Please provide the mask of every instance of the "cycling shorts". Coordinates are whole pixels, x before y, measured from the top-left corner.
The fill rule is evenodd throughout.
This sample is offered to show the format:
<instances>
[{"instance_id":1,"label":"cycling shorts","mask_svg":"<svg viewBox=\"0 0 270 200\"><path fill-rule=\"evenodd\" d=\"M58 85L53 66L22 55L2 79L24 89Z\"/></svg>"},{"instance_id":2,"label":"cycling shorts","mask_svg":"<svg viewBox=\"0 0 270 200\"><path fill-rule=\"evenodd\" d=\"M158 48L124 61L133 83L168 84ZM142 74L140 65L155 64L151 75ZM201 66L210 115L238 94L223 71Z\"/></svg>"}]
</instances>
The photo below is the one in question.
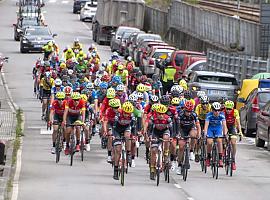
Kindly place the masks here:
<instances>
[{"instance_id":1,"label":"cycling shorts","mask_svg":"<svg viewBox=\"0 0 270 200\"><path fill-rule=\"evenodd\" d=\"M228 130L228 133L231 135L237 135L237 131L235 125L230 125L232 126L227 126Z\"/></svg>"},{"instance_id":2,"label":"cycling shorts","mask_svg":"<svg viewBox=\"0 0 270 200\"><path fill-rule=\"evenodd\" d=\"M58 125L62 123L63 119L63 115L61 115L54 113L54 120L53 118L54 122L53 120L53 125Z\"/></svg>"},{"instance_id":3,"label":"cycling shorts","mask_svg":"<svg viewBox=\"0 0 270 200\"><path fill-rule=\"evenodd\" d=\"M196 129L194 125L193 127L187 128L180 128L180 136L182 137L186 137L190 135L190 131L194 129L195 130Z\"/></svg>"},{"instance_id":4,"label":"cycling shorts","mask_svg":"<svg viewBox=\"0 0 270 200\"><path fill-rule=\"evenodd\" d=\"M128 125L123 126L118 124L117 125L113 131L113 133L114 137L119 139L123 136L125 132L131 132L131 127L132 126Z\"/></svg>"},{"instance_id":5,"label":"cycling shorts","mask_svg":"<svg viewBox=\"0 0 270 200\"><path fill-rule=\"evenodd\" d=\"M51 95L51 90L43 90L43 93L42 98L45 99L49 99Z\"/></svg>"},{"instance_id":6,"label":"cycling shorts","mask_svg":"<svg viewBox=\"0 0 270 200\"><path fill-rule=\"evenodd\" d=\"M170 133L169 129L162 130L154 129L153 130L153 138L163 138L163 135L168 135L170 138Z\"/></svg>"},{"instance_id":7,"label":"cycling shorts","mask_svg":"<svg viewBox=\"0 0 270 200\"><path fill-rule=\"evenodd\" d=\"M68 115L67 120L67 126L70 126L76 122L74 121L81 120L81 116L79 115L73 115L75 116L71 115Z\"/></svg>"},{"instance_id":8,"label":"cycling shorts","mask_svg":"<svg viewBox=\"0 0 270 200\"><path fill-rule=\"evenodd\" d=\"M204 129L205 121L206 120L203 120L199 119L201 129L203 130Z\"/></svg>"},{"instance_id":9,"label":"cycling shorts","mask_svg":"<svg viewBox=\"0 0 270 200\"><path fill-rule=\"evenodd\" d=\"M223 131L221 126L217 126L219 127L208 127L207 136L209 138L218 137L222 137L223 135Z\"/></svg>"}]
</instances>

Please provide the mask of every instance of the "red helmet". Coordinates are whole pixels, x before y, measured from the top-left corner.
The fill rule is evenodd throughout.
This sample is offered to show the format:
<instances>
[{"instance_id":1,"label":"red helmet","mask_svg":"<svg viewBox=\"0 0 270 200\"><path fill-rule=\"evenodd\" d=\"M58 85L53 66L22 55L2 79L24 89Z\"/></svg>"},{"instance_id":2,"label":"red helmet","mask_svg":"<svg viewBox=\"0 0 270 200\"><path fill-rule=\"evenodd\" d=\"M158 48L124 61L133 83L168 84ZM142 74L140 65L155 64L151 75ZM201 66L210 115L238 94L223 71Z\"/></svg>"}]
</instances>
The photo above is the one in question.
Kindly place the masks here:
<instances>
[{"instance_id":1,"label":"red helmet","mask_svg":"<svg viewBox=\"0 0 270 200\"><path fill-rule=\"evenodd\" d=\"M64 89L64 91L66 95L70 95L72 92L72 88L70 86L66 86Z\"/></svg>"},{"instance_id":2,"label":"red helmet","mask_svg":"<svg viewBox=\"0 0 270 200\"><path fill-rule=\"evenodd\" d=\"M185 110L190 111L190 112L194 110L194 103L193 105L192 101L188 100L189 101L186 101L184 106Z\"/></svg>"},{"instance_id":3,"label":"red helmet","mask_svg":"<svg viewBox=\"0 0 270 200\"><path fill-rule=\"evenodd\" d=\"M110 79L109 75L104 75L101 77L101 81L106 82L110 81Z\"/></svg>"}]
</instances>

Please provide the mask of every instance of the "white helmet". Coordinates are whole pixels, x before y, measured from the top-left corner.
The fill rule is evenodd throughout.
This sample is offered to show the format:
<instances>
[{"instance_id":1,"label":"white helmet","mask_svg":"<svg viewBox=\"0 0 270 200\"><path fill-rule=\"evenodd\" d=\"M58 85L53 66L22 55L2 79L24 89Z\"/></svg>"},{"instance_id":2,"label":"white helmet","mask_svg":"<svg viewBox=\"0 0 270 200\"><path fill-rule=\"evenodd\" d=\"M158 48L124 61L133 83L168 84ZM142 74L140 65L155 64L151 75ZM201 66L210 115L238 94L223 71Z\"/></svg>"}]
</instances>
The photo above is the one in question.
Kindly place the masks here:
<instances>
[{"instance_id":1,"label":"white helmet","mask_svg":"<svg viewBox=\"0 0 270 200\"><path fill-rule=\"evenodd\" d=\"M173 85L171 89L171 92L175 90L179 92L180 93L182 93L184 89L182 89L184 88L179 85Z\"/></svg>"},{"instance_id":2,"label":"white helmet","mask_svg":"<svg viewBox=\"0 0 270 200\"><path fill-rule=\"evenodd\" d=\"M152 102L157 102L159 100L158 96L155 95L151 95L150 98Z\"/></svg>"},{"instance_id":3,"label":"white helmet","mask_svg":"<svg viewBox=\"0 0 270 200\"><path fill-rule=\"evenodd\" d=\"M100 87L99 86L101 82L101 80L99 79L95 79L94 84L96 87Z\"/></svg>"},{"instance_id":4,"label":"white helmet","mask_svg":"<svg viewBox=\"0 0 270 200\"><path fill-rule=\"evenodd\" d=\"M56 78L54 82L55 86L61 86L62 85L62 81L58 78L57 79Z\"/></svg>"},{"instance_id":5,"label":"white helmet","mask_svg":"<svg viewBox=\"0 0 270 200\"><path fill-rule=\"evenodd\" d=\"M128 100L132 102L136 102L138 99L137 95L136 94L133 94L129 95L129 96Z\"/></svg>"},{"instance_id":6,"label":"white helmet","mask_svg":"<svg viewBox=\"0 0 270 200\"><path fill-rule=\"evenodd\" d=\"M214 102L212 105L212 109L215 110L220 110L221 108L221 104L218 102Z\"/></svg>"},{"instance_id":7,"label":"white helmet","mask_svg":"<svg viewBox=\"0 0 270 200\"><path fill-rule=\"evenodd\" d=\"M80 39L76 38L75 37L74 42L79 42L79 40Z\"/></svg>"},{"instance_id":8,"label":"white helmet","mask_svg":"<svg viewBox=\"0 0 270 200\"><path fill-rule=\"evenodd\" d=\"M87 89L94 89L94 86L92 82L88 82L86 86Z\"/></svg>"},{"instance_id":9,"label":"white helmet","mask_svg":"<svg viewBox=\"0 0 270 200\"><path fill-rule=\"evenodd\" d=\"M68 69L68 74L71 75L73 74L73 70L72 69Z\"/></svg>"},{"instance_id":10,"label":"white helmet","mask_svg":"<svg viewBox=\"0 0 270 200\"><path fill-rule=\"evenodd\" d=\"M112 55L116 57L117 55L118 57L118 54L115 50Z\"/></svg>"},{"instance_id":11,"label":"white helmet","mask_svg":"<svg viewBox=\"0 0 270 200\"><path fill-rule=\"evenodd\" d=\"M128 56L127 59L127 61L132 61L132 57L130 56Z\"/></svg>"},{"instance_id":12,"label":"white helmet","mask_svg":"<svg viewBox=\"0 0 270 200\"><path fill-rule=\"evenodd\" d=\"M205 95L204 95L200 97L200 102L203 103L209 103L209 98Z\"/></svg>"},{"instance_id":13,"label":"white helmet","mask_svg":"<svg viewBox=\"0 0 270 200\"><path fill-rule=\"evenodd\" d=\"M137 97L140 98L144 98L144 97L143 93L139 92L137 92Z\"/></svg>"},{"instance_id":14,"label":"white helmet","mask_svg":"<svg viewBox=\"0 0 270 200\"><path fill-rule=\"evenodd\" d=\"M125 87L123 84L119 84L118 86L117 84L116 91L124 91Z\"/></svg>"},{"instance_id":15,"label":"white helmet","mask_svg":"<svg viewBox=\"0 0 270 200\"><path fill-rule=\"evenodd\" d=\"M206 95L205 91L197 91L197 96L200 97L205 96Z\"/></svg>"}]
</instances>

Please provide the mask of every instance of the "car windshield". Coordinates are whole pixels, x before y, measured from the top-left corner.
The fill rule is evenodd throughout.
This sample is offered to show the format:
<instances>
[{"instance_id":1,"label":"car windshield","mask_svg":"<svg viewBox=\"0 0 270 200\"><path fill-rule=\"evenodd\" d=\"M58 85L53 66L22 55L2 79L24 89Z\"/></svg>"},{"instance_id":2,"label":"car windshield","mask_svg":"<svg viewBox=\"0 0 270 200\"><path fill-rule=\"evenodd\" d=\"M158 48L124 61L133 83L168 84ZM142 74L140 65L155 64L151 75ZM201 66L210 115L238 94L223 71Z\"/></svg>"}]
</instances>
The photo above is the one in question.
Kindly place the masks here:
<instances>
[{"instance_id":1,"label":"car windshield","mask_svg":"<svg viewBox=\"0 0 270 200\"><path fill-rule=\"evenodd\" d=\"M260 92L259 95L258 94L260 104L264 104L263 105L267 103L270 99L270 91L268 92Z\"/></svg>"},{"instance_id":2,"label":"car windshield","mask_svg":"<svg viewBox=\"0 0 270 200\"><path fill-rule=\"evenodd\" d=\"M37 21L38 20L23 20L22 25L23 26L33 26L38 24Z\"/></svg>"},{"instance_id":3,"label":"car windshield","mask_svg":"<svg viewBox=\"0 0 270 200\"><path fill-rule=\"evenodd\" d=\"M237 85L237 82L235 78L221 76L205 75L199 75L197 78L197 82L204 83L215 83L229 85Z\"/></svg>"},{"instance_id":4,"label":"car windshield","mask_svg":"<svg viewBox=\"0 0 270 200\"><path fill-rule=\"evenodd\" d=\"M123 34L125 32L134 32L137 30L128 28L127 29L123 28L121 30L120 28L117 32L117 36L118 34L119 36Z\"/></svg>"},{"instance_id":5,"label":"car windshield","mask_svg":"<svg viewBox=\"0 0 270 200\"><path fill-rule=\"evenodd\" d=\"M26 35L50 35L50 33L48 29L44 28L39 28L41 29L27 29L26 31Z\"/></svg>"},{"instance_id":6,"label":"car windshield","mask_svg":"<svg viewBox=\"0 0 270 200\"><path fill-rule=\"evenodd\" d=\"M156 58L157 59L162 55L166 54L168 58L170 58L172 53L173 52L155 52L153 56L153 58Z\"/></svg>"},{"instance_id":7,"label":"car windshield","mask_svg":"<svg viewBox=\"0 0 270 200\"><path fill-rule=\"evenodd\" d=\"M196 65L191 69L194 71L203 71L205 69L206 63L205 61L204 63L201 63Z\"/></svg>"}]
</instances>

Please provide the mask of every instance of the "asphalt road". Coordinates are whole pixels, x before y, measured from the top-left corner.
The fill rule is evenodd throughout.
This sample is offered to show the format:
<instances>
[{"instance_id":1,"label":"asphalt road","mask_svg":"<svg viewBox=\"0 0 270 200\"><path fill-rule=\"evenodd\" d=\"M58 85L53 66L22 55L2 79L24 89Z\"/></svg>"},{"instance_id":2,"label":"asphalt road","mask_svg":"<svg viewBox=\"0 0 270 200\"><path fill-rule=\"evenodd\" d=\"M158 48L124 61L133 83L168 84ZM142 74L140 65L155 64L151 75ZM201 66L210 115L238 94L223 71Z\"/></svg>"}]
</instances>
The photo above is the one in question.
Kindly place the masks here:
<instances>
[{"instance_id":1,"label":"asphalt road","mask_svg":"<svg viewBox=\"0 0 270 200\"><path fill-rule=\"evenodd\" d=\"M211 200L228 200L234 198L240 200L259 199L269 199L270 175L270 153L263 149L256 148L253 139L245 139L239 145L237 170L233 177L227 177L222 169L219 180L214 180L210 173L204 174L200 172L198 164L192 163L187 182L183 182L180 176L174 175L170 185L162 180L159 187L155 187L155 182L149 180L148 168L142 155L136 161L136 168L131 169L126 178L126 187L120 187L120 182L112 179L113 170L106 162L106 152L100 148L98 136L92 140L91 152L87 153L84 163L79 160L79 155L75 155L74 166L69 167L69 156L62 156L59 164L55 164L55 156L50 154L51 142L51 136L44 132L46 125L41 120L41 104L33 96L31 71L35 60L42 54L19 54L19 42L13 41L13 29L12 25L16 20L16 10L15 1L2 1L0 5L0 51L10 57L9 63L5 65L5 72L11 93L16 103L23 109L26 121L25 128L25 134L22 153L22 165L19 183L19 200L57 200L61 198L68 200L79 199L83 200L90 199L96 200L111 199L128 199L132 200L145 199L158 199L182 200L186 199ZM72 14L72 1L49 0L45 8L47 12L45 16L47 24L51 27L52 32L58 34L56 40L61 48L71 44L74 38L78 37L86 49L92 43L90 29L90 24L80 22L77 15ZM103 60L107 61L110 54L109 46L97 46Z\"/></svg>"}]
</instances>

